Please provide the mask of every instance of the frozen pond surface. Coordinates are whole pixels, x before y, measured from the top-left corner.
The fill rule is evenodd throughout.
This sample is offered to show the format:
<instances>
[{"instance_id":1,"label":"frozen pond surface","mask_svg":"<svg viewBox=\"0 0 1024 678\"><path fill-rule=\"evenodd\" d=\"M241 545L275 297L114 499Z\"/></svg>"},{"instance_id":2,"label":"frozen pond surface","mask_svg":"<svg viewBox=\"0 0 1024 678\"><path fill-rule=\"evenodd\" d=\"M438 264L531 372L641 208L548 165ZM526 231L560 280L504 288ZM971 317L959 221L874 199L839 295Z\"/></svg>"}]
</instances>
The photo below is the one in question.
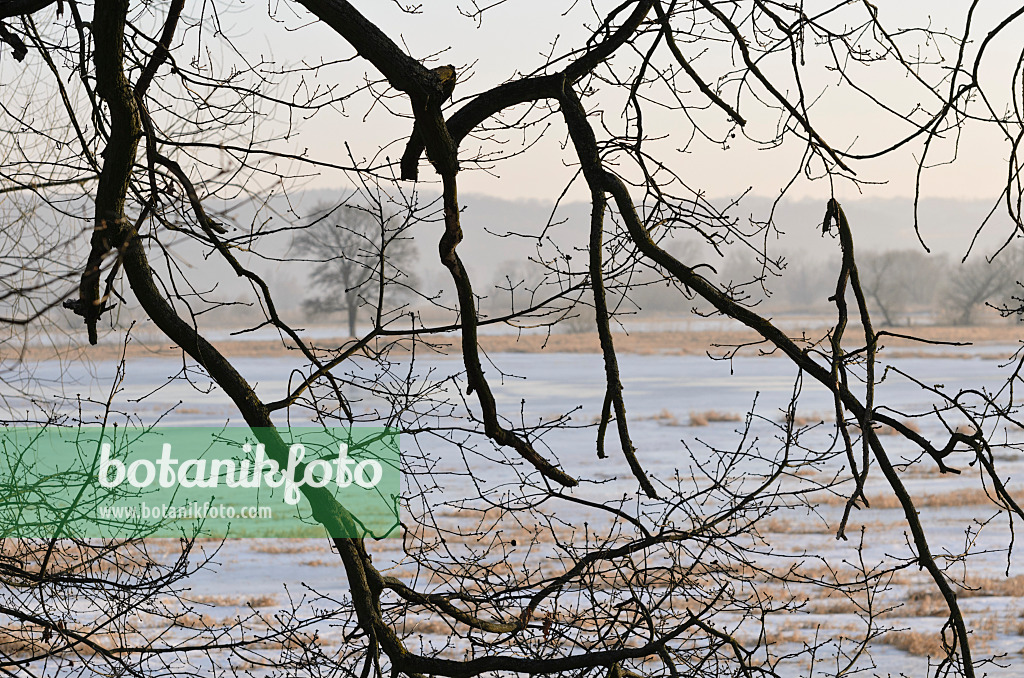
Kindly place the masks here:
<instances>
[{"instance_id":1,"label":"frozen pond surface","mask_svg":"<svg viewBox=\"0 0 1024 678\"><path fill-rule=\"evenodd\" d=\"M739 443L746 413L756 404L749 431L770 449L793 395L798 373L789 361L773 357L742 357L716 362L705 357L620 355L619 360L631 432L641 462L655 477L666 479L698 476L708 447L728 449ZM583 354L495 354L485 366L502 416L531 424L569 413L572 424L589 425L599 416L604 397L602 356ZM229 540L220 549L214 565L189 579L193 594L203 600L212 596L243 597L262 594L285 600L283 583L293 595L307 586L327 595L344 596L347 589L341 564L321 540L269 542L262 540ZM155 359L135 360L115 403L121 411L136 413L147 423L174 407L161 423L179 425L239 425L242 421L228 399L194 366L186 371L181 360ZM613 431L609 433L608 459L596 459L593 426L568 430L555 430L544 436L540 449L583 483L578 493L599 502L636 492ZM952 395L965 387L999 392L1008 372L987 348L984 357L957 359L919 357L894 359L888 364ZM824 556L836 562L857 556L850 542L837 542L834 531L842 508L839 504L823 506L815 518L794 509L771 538L773 547L794 555ZM1007 653L1008 668L987 667L988 676L1024 676L1024 639L1016 630L1024 605L1017 597L965 597L964 608L973 618L990 619L999 630L989 635L983 654ZM53 384L52 396L106 399L117 365L109 361L84 368L82 363L39 362L33 376ZM995 514L994 505L938 503L920 509L936 553L956 553L963 549L966 528ZM884 506L854 513L856 520L870 526L864 556L882 562L893 552L906 556L903 515L899 508ZM241 358L232 361L266 401L282 398L299 378L300 360ZM925 412L942 400L892 370L876 390L876 402L900 412ZM955 454L948 463L965 471L959 476L908 472L905 481L913 495L936 495L980 487L977 468L966 466ZM973 565L982 576L1001 577L1008 566L1005 547L1010 535L1005 517L984 528ZM880 644L871 651L877 666L866 675L921 675L926 667L926 659ZM459 401L456 383L448 378L463 371L459 359L417 358L415 376L417 383L439 385L454 401ZM832 398L823 387L805 378L801 385L798 412L812 421L831 417ZM1014 449L996 451L996 459L1013 492L1024 473L1024 466ZM800 623L827 629L855 623L853 614L808 614ZM401 562L400 542L392 540L371 545L378 566ZM887 621L917 631L938 629L943 621L936 617L910 617ZM408 366L399 362L385 375L368 364L359 377L387 381L405 377ZM436 446L440 471L460 471L463 460L447 446ZM834 426L827 425L807 434L804 445L833 445ZM935 417L918 421L922 434L943 441L941 423ZM892 456L916 455L906 441L893 437L887 442ZM5 401L9 412L28 412L30 404L12 395ZM994 440L1021 440L1019 430L985 431ZM868 487L868 497L887 492L876 469ZM356 404L357 411L371 411L382 403L366 399ZM1010 562L1010 575L1024 574L1016 556ZM711 412L724 415L703 425L692 425ZM435 450L430 441L422 442L427 453ZM840 467L816 469L825 475ZM897 596L909 590L894 586ZM950 425L964 423L951 416Z\"/></svg>"}]
</instances>

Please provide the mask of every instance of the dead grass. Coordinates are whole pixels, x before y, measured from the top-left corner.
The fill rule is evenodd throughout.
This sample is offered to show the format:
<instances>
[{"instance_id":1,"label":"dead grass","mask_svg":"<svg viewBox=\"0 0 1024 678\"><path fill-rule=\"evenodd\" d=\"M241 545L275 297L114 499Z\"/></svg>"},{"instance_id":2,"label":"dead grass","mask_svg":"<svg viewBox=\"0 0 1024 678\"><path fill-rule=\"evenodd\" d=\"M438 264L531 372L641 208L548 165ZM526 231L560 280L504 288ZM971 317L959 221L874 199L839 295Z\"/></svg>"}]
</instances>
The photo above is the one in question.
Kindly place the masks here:
<instances>
[{"instance_id":1,"label":"dead grass","mask_svg":"<svg viewBox=\"0 0 1024 678\"><path fill-rule=\"evenodd\" d=\"M216 626L217 622L212 616L205 614L188 613L175 619L175 625L180 627L194 629L208 629Z\"/></svg>"},{"instance_id":2,"label":"dead grass","mask_svg":"<svg viewBox=\"0 0 1024 678\"><path fill-rule=\"evenodd\" d=\"M933 588L923 588L913 590L906 595L905 602L889 611L885 616L896 617L944 617L948 615L948 609L945 600L939 592Z\"/></svg>"},{"instance_id":3,"label":"dead grass","mask_svg":"<svg viewBox=\"0 0 1024 678\"><path fill-rule=\"evenodd\" d=\"M912 495L913 502L916 508L932 507L984 506L993 503L983 488L965 488L942 493L936 493ZM868 496L871 508L882 509L890 509L901 508L901 504L896 496L892 494L873 494ZM842 496L823 492L809 497L813 503L824 505L845 505L847 498Z\"/></svg>"},{"instance_id":4,"label":"dead grass","mask_svg":"<svg viewBox=\"0 0 1024 678\"><path fill-rule=\"evenodd\" d=\"M690 411L688 426L701 427L706 426L710 423L723 422L737 422L742 421L743 417L740 413L712 410ZM663 409L653 415L635 418L639 421L653 421L665 426L683 426L676 414L667 409Z\"/></svg>"},{"instance_id":5,"label":"dead grass","mask_svg":"<svg viewBox=\"0 0 1024 678\"><path fill-rule=\"evenodd\" d=\"M258 594L250 596L217 594L211 595L190 595L183 599L185 603L190 604L218 607L238 607L242 606L261 607L271 607L278 604L277 594L270 593L268 594Z\"/></svg>"},{"instance_id":6,"label":"dead grass","mask_svg":"<svg viewBox=\"0 0 1024 678\"><path fill-rule=\"evenodd\" d=\"M13 657L25 657L52 652L91 656L99 651L87 643L78 641L58 630L53 630L45 641L43 627L35 624L25 624L14 627L0 628L0 656ZM131 647L143 647L146 643L142 635L135 632L118 633L112 630L96 630L85 625L78 624L67 627L67 630L85 638L88 642L106 650ZM66 647L70 643L72 648Z\"/></svg>"},{"instance_id":7,"label":"dead grass","mask_svg":"<svg viewBox=\"0 0 1024 678\"><path fill-rule=\"evenodd\" d=\"M691 355L699 355L709 351L722 354L721 346L731 346L756 342L761 338L750 330L726 331L633 332L615 335L616 350L621 353ZM481 344L488 352L537 352L600 353L599 339L596 333L583 334L523 335L481 335ZM1021 337L1020 327L1008 325L965 327L922 326L910 328L907 334L921 339L943 341L961 341L979 344L1015 344ZM916 355L923 357L936 357L936 352L921 349L921 342L887 336L882 338L883 355L889 355L886 349L898 349L901 357ZM964 351L951 350L941 352L938 357L975 357L968 346ZM856 348L856 337L862 339L851 324L847 332L851 348ZM755 355L760 347L753 345L741 350L740 355ZM819 330L806 330L806 336L818 337L824 333ZM800 330L790 330L790 336L800 336Z\"/></svg>"},{"instance_id":8,"label":"dead grass","mask_svg":"<svg viewBox=\"0 0 1024 678\"><path fill-rule=\"evenodd\" d=\"M835 416L833 412L825 412L813 411L808 413L803 413L797 412L792 418L789 412L785 412L779 420L781 424L787 424L791 423L795 428L801 428L822 423L835 421Z\"/></svg>"},{"instance_id":9,"label":"dead grass","mask_svg":"<svg viewBox=\"0 0 1024 678\"><path fill-rule=\"evenodd\" d=\"M42 627L30 624L15 628L0 628L0 656L11 657L23 657L32 655L47 650L47 645L42 643L41 639L43 631Z\"/></svg>"},{"instance_id":10,"label":"dead grass","mask_svg":"<svg viewBox=\"0 0 1024 678\"><path fill-rule=\"evenodd\" d=\"M1024 574L1010 577L974 577L965 583L970 588L959 588L956 595L961 598L968 597L1011 597L1018 598L1024 596Z\"/></svg>"},{"instance_id":11,"label":"dead grass","mask_svg":"<svg viewBox=\"0 0 1024 678\"><path fill-rule=\"evenodd\" d=\"M730 331L660 331L620 333L615 334L616 351L622 354L704 355L708 351L719 354L725 352L722 347L752 344L740 351L740 355L756 355L760 337L750 330ZM597 333L573 334L481 335L480 346L488 352L535 353L544 352L597 354L601 352ZM1021 337L1020 327L1014 324L970 327L920 326L910 328L907 334L926 340L971 342L977 344L1016 344ZM263 341L224 340L218 343L218 349L230 358L286 356L293 347L276 340ZM883 337L883 356L956 358L975 357L969 346L962 351L951 350L941 352L922 350L920 342L893 337ZM91 347L84 344L61 350L64 360L75 361L84 355L87 348L90 360L115 360L120 358L123 347L115 342ZM128 345L128 358L181 356L181 350L167 341L154 340L147 342L137 339ZM12 354L17 351L20 358L27 360L46 360L55 358L53 346L12 346ZM818 337L824 333L819 329L801 330L793 327L788 333L796 338L802 335ZM347 342L345 337L318 339L315 343L321 346L340 346ZM851 349L856 347L857 328L852 324L847 331ZM453 340L446 349L451 353L458 350Z\"/></svg>"},{"instance_id":12,"label":"dead grass","mask_svg":"<svg viewBox=\"0 0 1024 678\"><path fill-rule=\"evenodd\" d=\"M766 644L771 645L789 643L801 643L821 641L824 633L834 640L848 642L859 642L863 636L863 627L860 623L824 624L820 620L810 619L802 619L798 616L789 615L781 625L774 627L766 626L764 630Z\"/></svg>"},{"instance_id":13,"label":"dead grass","mask_svg":"<svg viewBox=\"0 0 1024 678\"><path fill-rule=\"evenodd\" d=\"M308 632L300 632L283 639L265 639L255 644L255 647L268 650L282 650L304 646L313 646L316 642L314 635Z\"/></svg>"},{"instance_id":14,"label":"dead grass","mask_svg":"<svg viewBox=\"0 0 1024 678\"><path fill-rule=\"evenodd\" d=\"M926 656L936 659L946 656L942 644L942 637L938 631L917 631L910 629L892 630L879 637L875 642L886 644L911 654L919 656ZM978 619L969 619L966 624L971 631L971 640L973 649L980 654L991 651L990 644L994 637L993 633L988 629L989 625Z\"/></svg>"},{"instance_id":15,"label":"dead grass","mask_svg":"<svg viewBox=\"0 0 1024 678\"><path fill-rule=\"evenodd\" d=\"M893 427L886 425L876 425L875 430L878 435L888 436L903 435ZM920 427L915 421L906 419L900 422L904 427L913 432L920 433Z\"/></svg>"},{"instance_id":16,"label":"dead grass","mask_svg":"<svg viewBox=\"0 0 1024 678\"><path fill-rule=\"evenodd\" d=\"M190 603L202 605L209 605L219 607L234 607L244 604L244 600L241 596L217 594L219 595L189 595L185 601L186 603Z\"/></svg>"},{"instance_id":17,"label":"dead grass","mask_svg":"<svg viewBox=\"0 0 1024 678\"><path fill-rule=\"evenodd\" d=\"M734 412L726 412L715 410L707 410L703 411L691 411L689 415L689 425L699 427L706 426L710 423L723 422L737 422L742 421L742 416Z\"/></svg>"},{"instance_id":18,"label":"dead grass","mask_svg":"<svg viewBox=\"0 0 1024 678\"><path fill-rule=\"evenodd\" d=\"M662 410L652 415L645 417L639 417L638 421L654 421L662 425L669 426L682 426L675 414L666 409L662 409Z\"/></svg>"},{"instance_id":19,"label":"dead grass","mask_svg":"<svg viewBox=\"0 0 1024 678\"><path fill-rule=\"evenodd\" d=\"M833 528L824 523L821 519L804 516L792 519L774 516L770 518L763 519L757 523L758 533L795 534L824 534L832 532Z\"/></svg>"},{"instance_id":20,"label":"dead grass","mask_svg":"<svg viewBox=\"0 0 1024 678\"><path fill-rule=\"evenodd\" d=\"M836 595L809 601L803 609L806 613L827 615L836 614L857 614L863 612L863 608L854 601L847 597L840 595Z\"/></svg>"},{"instance_id":21,"label":"dead grass","mask_svg":"<svg viewBox=\"0 0 1024 678\"><path fill-rule=\"evenodd\" d=\"M804 643L809 639L810 633L804 630L785 627L780 629L765 633L765 644L769 646L791 643Z\"/></svg>"},{"instance_id":22,"label":"dead grass","mask_svg":"<svg viewBox=\"0 0 1024 678\"><path fill-rule=\"evenodd\" d=\"M940 637L937 632L916 631L908 629L892 630L877 638L874 642L888 645L916 656L940 657L945 655Z\"/></svg>"},{"instance_id":23,"label":"dead grass","mask_svg":"<svg viewBox=\"0 0 1024 678\"><path fill-rule=\"evenodd\" d=\"M934 461L930 457L925 457L920 460L906 465L900 465L901 473L909 476L922 477L920 476L937 477L941 477L946 475Z\"/></svg>"},{"instance_id":24,"label":"dead grass","mask_svg":"<svg viewBox=\"0 0 1024 678\"><path fill-rule=\"evenodd\" d=\"M450 636L452 632L452 626L437 618L406 618L400 629L403 635L419 635Z\"/></svg>"},{"instance_id":25,"label":"dead grass","mask_svg":"<svg viewBox=\"0 0 1024 678\"><path fill-rule=\"evenodd\" d=\"M304 539L254 539L250 540L250 548L254 551L259 553L274 554L285 554L306 553L323 551L324 547L320 540Z\"/></svg>"}]
</instances>

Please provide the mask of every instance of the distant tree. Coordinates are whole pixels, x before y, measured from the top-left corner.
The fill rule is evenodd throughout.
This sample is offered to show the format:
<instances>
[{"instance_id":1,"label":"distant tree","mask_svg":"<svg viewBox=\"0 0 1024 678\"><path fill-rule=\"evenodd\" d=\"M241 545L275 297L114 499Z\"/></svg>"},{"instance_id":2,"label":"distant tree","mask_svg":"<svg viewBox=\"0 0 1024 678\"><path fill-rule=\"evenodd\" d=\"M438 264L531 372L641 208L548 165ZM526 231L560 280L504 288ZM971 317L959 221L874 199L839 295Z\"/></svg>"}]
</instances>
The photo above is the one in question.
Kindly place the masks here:
<instances>
[{"instance_id":1,"label":"distant tree","mask_svg":"<svg viewBox=\"0 0 1024 678\"><path fill-rule=\"evenodd\" d=\"M689 316L696 307L705 312L711 308L704 300L696 296L676 279L654 266L638 272L631 281L632 288L629 292L629 298L641 311L674 314L682 313ZM721 262L712 249L695 240L676 240L667 242L664 249L680 261L712 261L716 271L721 267Z\"/></svg>"},{"instance_id":2,"label":"distant tree","mask_svg":"<svg viewBox=\"0 0 1024 678\"><path fill-rule=\"evenodd\" d=\"M821 257L811 256L801 251L783 253L782 257L785 267L783 275L770 281L771 290L779 303L784 304L791 311L822 311L828 307L829 288L835 284L836 270L840 267L839 258L835 256Z\"/></svg>"},{"instance_id":3,"label":"distant tree","mask_svg":"<svg viewBox=\"0 0 1024 678\"><path fill-rule=\"evenodd\" d=\"M492 284L494 289L490 296L491 305L495 313L515 312L531 305L536 301L540 293L539 289L544 282L542 269L528 261L506 260L498 265Z\"/></svg>"},{"instance_id":4,"label":"distant tree","mask_svg":"<svg viewBox=\"0 0 1024 678\"><path fill-rule=\"evenodd\" d=\"M883 252L866 252L859 257L858 265L864 291L876 310L882 314L885 325L899 325L912 306L930 306L935 296L935 281L946 262L940 258L930 257L919 250L892 250Z\"/></svg>"},{"instance_id":5,"label":"distant tree","mask_svg":"<svg viewBox=\"0 0 1024 678\"><path fill-rule=\"evenodd\" d=\"M356 322L360 306L371 306L379 313L385 296L379 292L386 287L392 299L401 298L416 283L414 274L405 270L416 256L416 246L402 235L403 227L394 223L397 216L385 213L374 214L371 210L352 206L319 204L314 210L307 226L295 234L292 243L293 253L315 263L310 274L311 288L321 294L308 297L303 301L303 307L313 314L346 313L349 336L356 336Z\"/></svg>"},{"instance_id":6,"label":"distant tree","mask_svg":"<svg viewBox=\"0 0 1024 678\"><path fill-rule=\"evenodd\" d=\"M956 325L964 326L973 324L976 320L976 309L989 302L1002 302L1017 289L1016 279L1022 252L1018 249L1008 249L996 255L972 259L959 267L949 276L944 295L940 303L947 317Z\"/></svg>"}]
</instances>

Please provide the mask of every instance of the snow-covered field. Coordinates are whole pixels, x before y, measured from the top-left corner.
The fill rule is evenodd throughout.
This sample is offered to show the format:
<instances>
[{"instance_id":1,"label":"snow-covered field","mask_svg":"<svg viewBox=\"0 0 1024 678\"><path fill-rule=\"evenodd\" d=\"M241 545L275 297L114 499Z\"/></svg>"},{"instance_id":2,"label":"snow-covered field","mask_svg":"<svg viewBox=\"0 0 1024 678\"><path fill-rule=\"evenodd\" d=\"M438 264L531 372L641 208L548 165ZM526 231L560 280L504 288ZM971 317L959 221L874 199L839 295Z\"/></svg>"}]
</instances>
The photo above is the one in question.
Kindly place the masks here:
<instances>
[{"instance_id":1,"label":"snow-covered field","mask_svg":"<svg viewBox=\"0 0 1024 678\"><path fill-rule=\"evenodd\" d=\"M740 444L748 412L754 412L746 438L762 440L770 462L798 374L789 361L775 357L741 357L719 362L705 357L621 355L620 366L632 436L641 462L653 476L667 482L699 482L711 449L733 449ZM1012 539L1009 520L985 497L979 469L965 450L947 460L963 474L940 474L926 458L905 468L904 480L917 502L936 555L961 553L971 543L967 583L981 588L962 593L963 606L976 638L976 656L1004 655L984 672L994 676L1024 676L1024 570L1018 555L1006 552ZM501 414L531 424L569 413L575 428L553 430L543 438L543 452L583 482L576 492L592 501L606 501L637 490L611 431L606 460L596 458L592 423L600 413L604 395L602 357L582 354L497 354L486 367ZM268 613L308 587L328 596L345 596L342 565L324 540L273 540L237 539L220 544L214 563L190 579L191 596L211 619L231 618L251 603ZM876 467L867 485L867 497L877 499L872 508L854 511L847 542L835 538L843 506L839 495L822 493L815 513L800 507L775 512L762 526L767 567L788 561L819 570L826 561L841 573L862 559L869 567L911 555L904 516ZM230 401L193 367L184 371L181 360L147 359L132 362L114 407L149 422L170 409L161 423L177 425L242 424ZM923 675L945 619L941 598L931 591L926 573L909 567L882 587L877 603L894 609L883 616L887 625L908 630L887 634L860 663L868 675ZM965 388L999 392L1012 368L1004 366L1014 348L989 346L964 359L916 357L894 359L888 364L952 395ZM793 587L786 596L809 595L802 612L766 621L779 649L864 630L855 605L844 598L823 598L820 589ZM62 364L44 361L36 366L34 378L51 385L51 396L105 400L117 364ZM302 363L244 357L234 363L266 401L283 397ZM924 413L942 400L892 370L876 390L876 403L903 413ZM797 413L809 423L822 419L827 423L805 434L804 446L833 446L832 398L824 388L804 378ZM456 382L447 379L462 370L458 359L418 358L413 375L417 384L431 383L459 403ZM1024 500L1024 457L1011 447L996 448L995 461L1014 495ZM823 483L840 471L846 455L837 455L831 463L805 467L785 481L791 490L807 483ZM379 568L390 562L397 577L406 574L398 539L371 544ZM437 472L464 470L464 460L448 447L423 439L419 452L439 454ZM942 442L949 436L936 416L913 419L923 435ZM886 440L894 461L919 459L911 445L895 435ZM985 431L991 441L1024 441L1024 432L1006 427ZM13 396L5 401L8 412L30 412L31 403ZM451 480L436 498L439 507L460 493ZM372 399L356 403L357 413L382 406ZM383 380L409 376L401 362ZM808 675L807 662L789 667L793 675ZM759 472L754 461L734 472ZM500 460L481 475L500 474ZM964 422L951 415L946 422L954 427ZM949 574L962 579L964 572L955 568Z\"/></svg>"}]
</instances>

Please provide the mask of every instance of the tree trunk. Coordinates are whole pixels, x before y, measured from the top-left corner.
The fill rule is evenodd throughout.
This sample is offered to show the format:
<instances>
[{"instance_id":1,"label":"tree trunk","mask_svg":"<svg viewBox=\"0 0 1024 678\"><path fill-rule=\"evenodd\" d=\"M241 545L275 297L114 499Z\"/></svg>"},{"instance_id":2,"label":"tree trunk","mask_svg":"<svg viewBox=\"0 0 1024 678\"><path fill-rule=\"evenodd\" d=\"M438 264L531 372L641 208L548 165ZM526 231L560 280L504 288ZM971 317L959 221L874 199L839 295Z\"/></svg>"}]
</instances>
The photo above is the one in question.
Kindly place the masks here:
<instances>
[{"instance_id":1,"label":"tree trunk","mask_svg":"<svg viewBox=\"0 0 1024 678\"><path fill-rule=\"evenodd\" d=\"M346 301L349 333L351 337L356 337L356 322L358 303L358 297L355 295L351 295Z\"/></svg>"}]
</instances>

